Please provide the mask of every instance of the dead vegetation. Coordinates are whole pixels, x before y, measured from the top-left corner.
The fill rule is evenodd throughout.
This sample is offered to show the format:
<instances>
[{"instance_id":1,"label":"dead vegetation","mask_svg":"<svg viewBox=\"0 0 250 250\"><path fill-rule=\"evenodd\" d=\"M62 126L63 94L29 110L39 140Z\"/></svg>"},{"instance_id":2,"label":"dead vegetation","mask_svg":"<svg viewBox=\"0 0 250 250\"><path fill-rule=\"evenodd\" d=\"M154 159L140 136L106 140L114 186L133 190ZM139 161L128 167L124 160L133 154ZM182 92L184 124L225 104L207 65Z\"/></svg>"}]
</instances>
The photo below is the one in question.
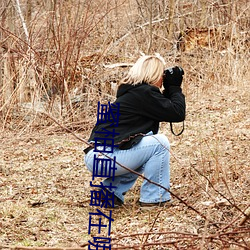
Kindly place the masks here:
<instances>
[{"instance_id":1,"label":"dead vegetation","mask_svg":"<svg viewBox=\"0 0 250 250\"><path fill-rule=\"evenodd\" d=\"M88 235L89 212L93 209L89 206L91 174L85 169L82 159L84 143L69 133L43 113L45 112L82 138L87 139L96 118L96 102L114 101L117 85L127 68L113 66L133 63L141 52L150 53L158 52L166 58L168 67L177 64L184 68L185 76L183 88L187 99L187 115L184 134L178 138L171 135L168 124L161 124L161 132L167 135L171 143L171 190L174 194L172 207L149 212L141 211L137 203L139 196L139 183L127 194L125 207L113 211L112 238L112 249L250 249L249 204L249 139L250 135L249 88L250 76L249 69L249 1L176 1L115 1L20 1L1 1L0 10L1 15L0 36L1 49L0 60L0 123L1 127L0 150L0 249L7 249L87 249L87 244L93 235ZM175 130L180 128L176 123Z\"/></svg>"}]
</instances>

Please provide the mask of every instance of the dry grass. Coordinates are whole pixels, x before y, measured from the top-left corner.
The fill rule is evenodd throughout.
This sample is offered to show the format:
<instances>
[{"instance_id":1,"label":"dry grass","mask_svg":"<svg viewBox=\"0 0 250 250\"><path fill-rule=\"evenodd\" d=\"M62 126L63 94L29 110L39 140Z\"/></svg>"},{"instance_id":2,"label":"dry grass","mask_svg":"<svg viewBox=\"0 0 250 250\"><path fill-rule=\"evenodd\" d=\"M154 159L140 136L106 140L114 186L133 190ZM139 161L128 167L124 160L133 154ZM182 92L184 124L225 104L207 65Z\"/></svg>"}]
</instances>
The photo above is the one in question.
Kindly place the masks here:
<instances>
[{"instance_id":1,"label":"dry grass","mask_svg":"<svg viewBox=\"0 0 250 250\"><path fill-rule=\"evenodd\" d=\"M44 12L45 5L38 6L29 26L35 61L30 60L27 44L19 39L23 36L17 28L11 30L4 21L1 32L4 43L0 65L2 69L0 76L1 105L0 170L0 248L7 249L11 246L34 247L84 247L91 237L88 233L90 188L91 175L86 169L82 160L82 142L64 131L51 120L40 114L45 111L86 140L95 121L97 101L114 100L114 96L117 79L121 78L126 68L118 68L110 69L103 66L114 63L132 63L138 56L140 51L146 52L150 43L148 39L149 29L148 18L150 13L144 0L138 8L139 1L125 1L100 1L100 5L86 1L86 6L78 6L84 15L80 15L72 1L68 1L66 6L59 6L56 14L48 11ZM201 39L206 39L206 46L197 46L193 49L178 51L172 48L172 42L166 39L167 28L164 24L164 14L168 9L167 4L153 3L153 40L151 51L160 52L167 60L167 66L178 64L184 68L186 74L183 88L187 99L187 115L184 134L179 137L172 136L168 124L161 124L161 132L167 135L172 145L171 172L171 191L197 211L197 213L174 197L172 207L149 212L141 211L137 203L141 178L127 195L124 207L113 211L112 237L113 249L250 249L250 228L248 219L243 223L244 213L249 207L249 161L250 114L249 105L249 36L247 14L249 3L241 0L237 4L207 3L205 19L201 22L211 29L217 28L218 36L216 42L210 43L210 36ZM198 5L179 0L174 19L176 31L174 41L178 38L178 31L187 28L199 28L204 12L201 1ZM34 70L36 76L35 87L29 84L30 75L22 73ZM26 96L20 95L26 85ZM51 26L56 19L58 26ZM87 14L83 11L85 7L89 8ZM16 28L20 23L16 20ZM176 123L175 130L180 127Z\"/></svg>"},{"instance_id":2,"label":"dry grass","mask_svg":"<svg viewBox=\"0 0 250 250\"><path fill-rule=\"evenodd\" d=\"M135 249L141 244L154 243L146 249L174 249L173 245L157 247L157 243L174 242L177 249L207 249L211 247L224 250L227 245L230 249L244 249L249 243L249 220L242 227L238 224L244 216L240 211L244 211L249 205L249 107L248 103L249 97L248 85L238 84L234 86L223 85L220 89L215 85L198 93L198 88L190 85L187 97L188 110L185 133L179 138L172 136L169 131L167 123L162 125L161 131L169 136L172 146L173 155L171 163L172 179L172 191L216 224L218 228L207 222L197 214L175 199L173 207L149 212L141 212L136 202L139 197L139 180L134 188L127 194L125 207L113 212L112 236L113 242L125 246L131 246ZM82 143L69 134L52 133L46 128L37 133L25 134L6 132L2 135L0 172L1 176L0 217L1 228L0 241L6 245L71 247L84 245L90 237L87 233L88 223L88 214L92 209L88 206L90 194L89 183L91 176L82 163ZM78 134L87 139L89 130ZM147 238L145 233L152 233ZM212 242L210 236L214 237Z\"/></svg>"},{"instance_id":3,"label":"dry grass","mask_svg":"<svg viewBox=\"0 0 250 250\"><path fill-rule=\"evenodd\" d=\"M204 220L201 216L174 199L173 207L149 212L141 212L136 202L139 197L139 180L134 188L127 194L125 207L113 211L112 237L114 242L123 246L139 246L140 244L176 241L176 247L180 249L207 249L211 246L220 249L231 245L232 249L242 249L229 241L241 245L249 244L249 220L240 228L239 223L244 216L240 211L244 211L249 205L249 127L249 119L242 119L249 114L247 86L224 86L217 95L211 94L204 94L200 102L195 101L189 96L187 100L188 106L188 112L185 134L179 138L171 136L166 124L162 125L161 131L167 135L172 143L172 150L173 154L171 163L172 179L172 191L216 224L218 228ZM88 225L88 213L92 210L89 206L90 189L89 184L91 176L82 163L82 143L69 134L49 134L47 129L40 132L21 135L12 132L2 135L0 171L1 176L0 191L0 222L1 226L0 241L5 245L70 247L84 245L90 237L87 233ZM172 249L172 246L157 248L156 244L146 249ZM80 136L87 137L88 133L83 132ZM147 239L145 233L151 233ZM211 234L215 238L211 242Z\"/></svg>"}]
</instances>

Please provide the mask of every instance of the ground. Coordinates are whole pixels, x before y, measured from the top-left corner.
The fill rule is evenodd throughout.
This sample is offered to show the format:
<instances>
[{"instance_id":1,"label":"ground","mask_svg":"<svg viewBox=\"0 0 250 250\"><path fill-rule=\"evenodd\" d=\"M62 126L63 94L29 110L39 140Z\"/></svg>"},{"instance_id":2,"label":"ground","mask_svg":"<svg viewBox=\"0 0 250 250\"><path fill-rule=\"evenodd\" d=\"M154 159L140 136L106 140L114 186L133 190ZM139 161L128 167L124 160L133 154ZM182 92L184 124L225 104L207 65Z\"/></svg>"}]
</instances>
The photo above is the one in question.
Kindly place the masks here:
<instances>
[{"instance_id":1,"label":"ground","mask_svg":"<svg viewBox=\"0 0 250 250\"><path fill-rule=\"evenodd\" d=\"M204 94L193 90L187 91L187 116L184 133L179 138L172 135L167 123L162 124L160 132L167 135L171 144L171 187L173 204L169 207L156 209L152 211L142 211L137 203L139 196L141 178L127 195L124 206L112 211L113 222L111 228L111 233L113 249L250 249L250 242L249 237L250 229L249 220L244 221L246 210L249 206L249 159L249 130L250 126L249 105L249 89L246 85L216 87ZM84 165L82 148L86 147L83 142L62 129L55 130L48 128L36 130L21 130L5 130L1 132L0 156L0 249L7 249L11 246L36 247L82 247L86 250L86 245L96 233L88 234L89 212L94 211L89 205L90 197L90 185L91 175ZM83 130L75 133L81 138L87 139L90 131ZM181 124L177 124L173 127L177 130L181 128Z\"/></svg>"}]
</instances>

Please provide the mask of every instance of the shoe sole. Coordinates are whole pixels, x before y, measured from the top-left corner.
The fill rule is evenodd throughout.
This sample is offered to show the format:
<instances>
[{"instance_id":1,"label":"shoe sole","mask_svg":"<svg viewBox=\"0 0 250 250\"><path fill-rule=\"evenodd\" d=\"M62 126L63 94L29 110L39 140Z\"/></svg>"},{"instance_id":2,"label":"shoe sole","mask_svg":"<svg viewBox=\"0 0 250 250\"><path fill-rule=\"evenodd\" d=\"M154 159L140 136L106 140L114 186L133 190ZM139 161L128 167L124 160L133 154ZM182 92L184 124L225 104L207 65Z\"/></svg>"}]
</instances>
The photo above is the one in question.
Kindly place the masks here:
<instances>
[{"instance_id":1,"label":"shoe sole","mask_svg":"<svg viewBox=\"0 0 250 250\"><path fill-rule=\"evenodd\" d=\"M168 201L166 202L158 204L155 204L155 206L152 202L152 205L148 205L148 206L146 205L142 206L144 205L140 205L140 209L143 210L152 210L158 208L166 208L172 206L172 201Z\"/></svg>"}]
</instances>

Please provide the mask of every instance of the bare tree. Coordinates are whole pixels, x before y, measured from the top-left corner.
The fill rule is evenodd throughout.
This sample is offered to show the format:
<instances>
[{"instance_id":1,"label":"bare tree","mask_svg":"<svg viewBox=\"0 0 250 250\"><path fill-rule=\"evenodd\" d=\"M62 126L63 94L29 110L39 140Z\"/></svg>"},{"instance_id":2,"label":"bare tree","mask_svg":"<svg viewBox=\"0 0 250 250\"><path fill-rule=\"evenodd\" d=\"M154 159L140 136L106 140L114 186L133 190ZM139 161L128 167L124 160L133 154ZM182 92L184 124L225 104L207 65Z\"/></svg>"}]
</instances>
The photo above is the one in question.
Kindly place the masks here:
<instances>
[{"instance_id":1,"label":"bare tree","mask_svg":"<svg viewBox=\"0 0 250 250\"><path fill-rule=\"evenodd\" d=\"M174 29L174 22L175 6L175 2L174 0L170 0L169 3L169 16L168 31L168 37L169 41L172 41L173 37Z\"/></svg>"},{"instance_id":2,"label":"bare tree","mask_svg":"<svg viewBox=\"0 0 250 250\"><path fill-rule=\"evenodd\" d=\"M152 25L153 17L153 0L148 0L148 4L149 20L149 37L148 50L148 54L150 54L152 46L153 36L153 29Z\"/></svg>"},{"instance_id":3,"label":"bare tree","mask_svg":"<svg viewBox=\"0 0 250 250\"><path fill-rule=\"evenodd\" d=\"M205 0L201 0L201 18L200 23L201 27L206 27L207 25L206 19L207 17L207 1Z\"/></svg>"},{"instance_id":4,"label":"bare tree","mask_svg":"<svg viewBox=\"0 0 250 250\"><path fill-rule=\"evenodd\" d=\"M12 42L9 35L4 32L4 29L8 29L10 32L14 32L15 28L13 22L14 14L14 10L12 6L10 1L1 0L0 2L1 20L0 39L2 42L0 50L1 51L0 70L0 91L2 95L1 102L1 106L0 110L5 114L8 110L8 106L11 101L11 96L13 92L14 87L13 82L14 75L13 68L14 65L13 54L11 50L11 44Z\"/></svg>"},{"instance_id":5,"label":"bare tree","mask_svg":"<svg viewBox=\"0 0 250 250\"><path fill-rule=\"evenodd\" d=\"M28 58L24 58L22 59L22 63L20 66L20 71L21 77L19 83L18 93L19 93L18 97L19 97L21 103L24 102L30 101L33 103L35 102L37 95L37 90L36 73L35 68L36 68L35 64L34 52L31 46L30 34L29 33L25 18L23 14L19 0L13 0L13 4L20 19L24 33L24 35L27 47L26 56ZM30 1L28 1L28 8L32 8L30 6Z\"/></svg>"}]
</instances>

